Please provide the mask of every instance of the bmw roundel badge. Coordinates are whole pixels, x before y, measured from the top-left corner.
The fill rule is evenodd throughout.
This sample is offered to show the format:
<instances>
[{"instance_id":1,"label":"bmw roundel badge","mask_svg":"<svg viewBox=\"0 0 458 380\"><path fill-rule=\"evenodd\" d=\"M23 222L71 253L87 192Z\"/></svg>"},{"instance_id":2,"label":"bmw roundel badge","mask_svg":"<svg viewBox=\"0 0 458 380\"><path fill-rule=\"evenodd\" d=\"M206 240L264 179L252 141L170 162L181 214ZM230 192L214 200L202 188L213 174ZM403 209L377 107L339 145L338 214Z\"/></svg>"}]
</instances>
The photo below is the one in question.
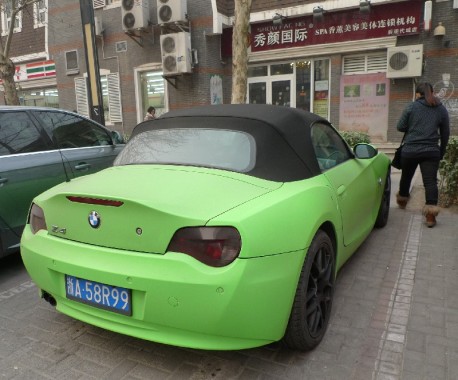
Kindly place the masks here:
<instances>
[{"instance_id":1,"label":"bmw roundel badge","mask_svg":"<svg viewBox=\"0 0 458 380\"><path fill-rule=\"evenodd\" d=\"M91 211L91 212L88 217L88 221L90 225L92 228L96 228L100 227L101 221L101 219L99 215L96 211Z\"/></svg>"}]
</instances>

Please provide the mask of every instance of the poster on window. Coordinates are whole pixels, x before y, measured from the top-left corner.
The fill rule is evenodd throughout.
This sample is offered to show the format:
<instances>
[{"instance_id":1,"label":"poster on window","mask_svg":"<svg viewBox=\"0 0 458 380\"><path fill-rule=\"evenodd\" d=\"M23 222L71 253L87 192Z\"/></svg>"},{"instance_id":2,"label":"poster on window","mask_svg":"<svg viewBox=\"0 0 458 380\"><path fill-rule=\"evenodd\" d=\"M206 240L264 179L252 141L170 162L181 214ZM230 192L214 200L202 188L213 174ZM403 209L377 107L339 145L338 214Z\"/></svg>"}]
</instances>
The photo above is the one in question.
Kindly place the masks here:
<instances>
[{"instance_id":1,"label":"poster on window","mask_svg":"<svg viewBox=\"0 0 458 380\"><path fill-rule=\"evenodd\" d=\"M223 102L222 77L218 75L212 75L210 79L210 91L211 105L213 105L222 104Z\"/></svg>"},{"instance_id":2,"label":"poster on window","mask_svg":"<svg viewBox=\"0 0 458 380\"><path fill-rule=\"evenodd\" d=\"M389 90L389 79L387 79L385 73L376 73L374 74L352 75L345 75L341 77L340 90L340 98L339 129L343 131L355 131L367 133L370 137L372 142L382 142L387 140L388 118Z\"/></svg>"}]
</instances>

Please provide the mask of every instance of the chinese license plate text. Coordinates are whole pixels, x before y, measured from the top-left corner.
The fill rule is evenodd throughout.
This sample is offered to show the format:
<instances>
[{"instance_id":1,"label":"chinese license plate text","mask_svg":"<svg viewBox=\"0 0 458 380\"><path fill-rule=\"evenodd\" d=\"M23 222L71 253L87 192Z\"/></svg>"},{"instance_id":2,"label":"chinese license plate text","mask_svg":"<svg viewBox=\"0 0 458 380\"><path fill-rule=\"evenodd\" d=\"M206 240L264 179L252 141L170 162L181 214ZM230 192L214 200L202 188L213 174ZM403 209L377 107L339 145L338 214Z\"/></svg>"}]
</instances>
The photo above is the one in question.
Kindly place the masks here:
<instances>
[{"instance_id":1,"label":"chinese license plate text","mask_svg":"<svg viewBox=\"0 0 458 380\"><path fill-rule=\"evenodd\" d=\"M126 288L118 287L87 280L68 275L65 276L66 288L66 294L67 298L96 307L127 315L132 315L131 302L131 290Z\"/></svg>"}]
</instances>

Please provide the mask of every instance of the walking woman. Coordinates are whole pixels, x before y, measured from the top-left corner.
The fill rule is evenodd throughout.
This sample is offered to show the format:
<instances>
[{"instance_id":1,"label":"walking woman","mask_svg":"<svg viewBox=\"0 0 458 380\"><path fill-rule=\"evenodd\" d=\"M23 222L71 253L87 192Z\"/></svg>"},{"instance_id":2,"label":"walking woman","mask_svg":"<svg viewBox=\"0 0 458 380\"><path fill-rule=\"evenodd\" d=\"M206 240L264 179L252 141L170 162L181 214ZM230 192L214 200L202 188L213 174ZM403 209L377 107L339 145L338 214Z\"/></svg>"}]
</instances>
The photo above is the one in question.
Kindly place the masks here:
<instances>
[{"instance_id":1,"label":"walking woman","mask_svg":"<svg viewBox=\"0 0 458 380\"><path fill-rule=\"evenodd\" d=\"M397 125L397 130L405 133L401 162L401 175L399 191L396 198L399 207L404 210L409 200L411 182L418 166L420 167L425 193L425 205L423 209L423 214L426 218L426 224L429 228L436 226L436 217L439 213L437 176L440 160L444 157L450 134L449 119L447 110L433 93L433 87L429 82L419 83L416 89L416 100L407 106L403 112Z\"/></svg>"}]
</instances>

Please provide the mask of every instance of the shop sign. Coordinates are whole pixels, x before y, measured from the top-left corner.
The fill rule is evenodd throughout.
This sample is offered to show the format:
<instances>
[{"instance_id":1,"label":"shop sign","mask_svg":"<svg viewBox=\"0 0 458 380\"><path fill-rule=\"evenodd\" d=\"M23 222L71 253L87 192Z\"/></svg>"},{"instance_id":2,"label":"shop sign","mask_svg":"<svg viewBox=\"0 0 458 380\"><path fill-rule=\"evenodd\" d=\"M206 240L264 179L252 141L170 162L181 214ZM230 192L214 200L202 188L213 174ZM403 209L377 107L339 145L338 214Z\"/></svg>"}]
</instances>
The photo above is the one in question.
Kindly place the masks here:
<instances>
[{"instance_id":1,"label":"shop sign","mask_svg":"<svg viewBox=\"0 0 458 380\"><path fill-rule=\"evenodd\" d=\"M371 137L372 141L386 141L387 136L389 93L390 88L389 81L386 77L385 73L372 73L374 74L351 75L345 75L341 76L340 87L339 128L341 131L357 131L367 133Z\"/></svg>"},{"instance_id":2,"label":"shop sign","mask_svg":"<svg viewBox=\"0 0 458 380\"><path fill-rule=\"evenodd\" d=\"M362 13L357 9L333 12L329 11L324 13L322 21L314 22L312 16L289 18L284 19L282 25L274 25L271 21L251 25L251 51L254 52L322 44L361 40L375 38L420 34L420 24L423 1L414 0L383 5L372 6L369 13Z\"/></svg>"},{"instance_id":3,"label":"shop sign","mask_svg":"<svg viewBox=\"0 0 458 380\"><path fill-rule=\"evenodd\" d=\"M15 80L16 82L42 78L55 77L56 75L55 62L52 60L45 61L37 62L25 64L16 64Z\"/></svg>"}]
</instances>

